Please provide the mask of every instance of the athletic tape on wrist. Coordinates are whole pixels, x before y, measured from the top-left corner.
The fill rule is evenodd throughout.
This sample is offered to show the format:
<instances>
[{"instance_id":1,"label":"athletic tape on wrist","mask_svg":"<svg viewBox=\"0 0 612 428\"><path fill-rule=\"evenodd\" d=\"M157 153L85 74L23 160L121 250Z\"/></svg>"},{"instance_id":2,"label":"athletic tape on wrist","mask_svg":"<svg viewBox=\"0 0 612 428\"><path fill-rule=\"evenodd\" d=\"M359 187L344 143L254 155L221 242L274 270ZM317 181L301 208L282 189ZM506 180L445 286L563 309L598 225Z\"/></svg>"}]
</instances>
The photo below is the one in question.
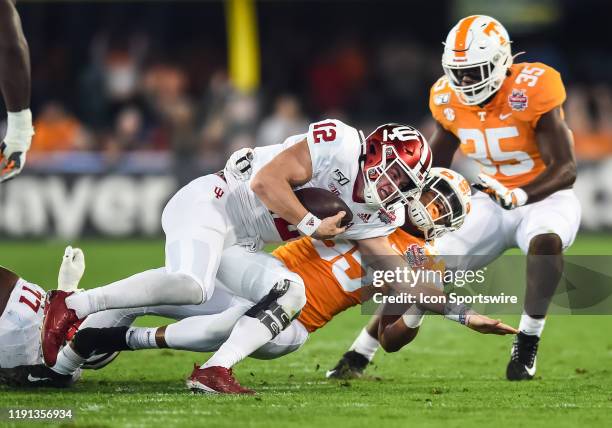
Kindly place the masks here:
<instances>
[{"instance_id":1,"label":"athletic tape on wrist","mask_svg":"<svg viewBox=\"0 0 612 428\"><path fill-rule=\"evenodd\" d=\"M34 134L34 130L32 124L32 115L30 109L26 109L18 112L7 112L7 128L4 142L14 151L26 151L30 148L31 142L31 138Z\"/></svg>"},{"instance_id":2,"label":"athletic tape on wrist","mask_svg":"<svg viewBox=\"0 0 612 428\"><path fill-rule=\"evenodd\" d=\"M310 236L316 231L321 223L321 220L310 212L308 212L300 222L297 226L297 228L303 235Z\"/></svg>"}]
</instances>

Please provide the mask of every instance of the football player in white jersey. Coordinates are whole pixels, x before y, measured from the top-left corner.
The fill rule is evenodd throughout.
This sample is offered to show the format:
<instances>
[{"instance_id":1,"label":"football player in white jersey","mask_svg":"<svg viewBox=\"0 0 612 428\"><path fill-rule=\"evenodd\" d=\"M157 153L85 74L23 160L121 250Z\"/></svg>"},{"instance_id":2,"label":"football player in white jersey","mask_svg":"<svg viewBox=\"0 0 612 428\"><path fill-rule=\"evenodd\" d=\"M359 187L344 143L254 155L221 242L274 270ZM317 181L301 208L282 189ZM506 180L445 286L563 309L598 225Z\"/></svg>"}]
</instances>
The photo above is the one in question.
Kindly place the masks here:
<instances>
[{"instance_id":1,"label":"football player in white jersey","mask_svg":"<svg viewBox=\"0 0 612 428\"><path fill-rule=\"evenodd\" d=\"M145 315L156 315L177 320L188 318L206 316L206 323L203 330L199 331L198 340L202 343L197 349L203 351L215 351L227 336L236 320L254 304L222 289L217 289L211 299L200 305L177 306L173 305L109 310L93 314L81 323L71 327L68 338L72 338L77 332L81 332L79 346L95 350L87 353L88 358L80 358L69 346L65 346L59 356L60 361L53 370L43 364L40 331L42 325L45 291L37 285L27 281L6 268L0 267L0 384L21 387L68 387L80 377L80 369L98 369L112 362L119 352L97 352L97 350L114 345L103 341L105 337L96 336L94 329L104 329L106 336L122 327L127 329L137 317ZM63 257L58 280L58 288L62 290L76 290L85 268L85 259L81 249L68 247ZM305 336L296 325L288 328L256 352L252 357L269 359L271 355L277 356L297 348L304 342ZM146 333L136 329L131 336L130 349L140 349L148 343L145 339ZM170 328L170 340L177 340L179 344L185 334L179 330L177 334Z\"/></svg>"},{"instance_id":2,"label":"football player in white jersey","mask_svg":"<svg viewBox=\"0 0 612 428\"><path fill-rule=\"evenodd\" d=\"M405 204L419 194L431 162L431 152L423 136L411 126L395 125L381 126L366 139L355 129L335 119L311 124L307 134L291 138L281 145L255 149L251 177L245 182L229 174L212 174L197 179L178 191L168 203L162 215L162 224L166 237L166 269L146 271L108 285L76 294L62 291L48 293L42 337L43 354L46 364L53 366L69 327L90 314L108 309L166 304L199 304L211 297L223 249L235 245L243 247L244 254L261 249L263 243L285 241L298 235L290 226L294 225L300 233L320 239L338 237L357 240L364 255L394 255L386 237L403 221L403 210L393 211L397 204ZM212 380L219 382L221 391L227 385L239 386L230 373L231 366L263 345L285 328L305 303L304 287L300 278L288 273L280 276L277 284L265 284L266 307L256 314L242 318L225 344L201 370L216 373ZM307 211L292 191L301 187L329 188L335 185L338 196L357 214L362 213L370 219L364 222L359 216L350 228L338 227L344 212L322 220ZM432 311L444 313L442 306Z\"/></svg>"},{"instance_id":3,"label":"football player in white jersey","mask_svg":"<svg viewBox=\"0 0 612 428\"><path fill-rule=\"evenodd\" d=\"M167 347L201 352L214 351L227 339L236 323L258 300L259 284L274 284L278 271L290 270L302 276L309 294L315 298L304 308L300 316L275 337L251 354L253 358L266 359L277 358L300 348L310 333L324 325L320 318L328 319L359 302L344 287L343 271L337 272L331 268L336 265L313 249L314 241L305 238L274 251L274 258L270 259L264 252L244 257L230 248L223 254L222 263L239 256L239 263L230 263L233 273L225 278L240 285L231 288L243 290L243 295L254 296L253 302L227 293L224 283L219 282L211 299L200 305L121 309L99 312L90 316L71 331L79 330L68 345L60 351L56 365L52 369L40 364L25 364L24 359L7 364L0 357L0 378L0 382L16 386L68 386L78 374L79 368L100 367L110 362L118 351ZM463 216L469 208L469 194L457 187L446 185L450 178L459 175L449 170L439 169L441 173L432 172L426 192L419 201L428 201L424 206L419 202L411 203L410 216L412 225L418 225L427 237L440 236L443 232L460 226ZM420 325L423 311L413 306L406 315L384 329L383 346L403 346L414 337L413 331L404 326L406 320ZM84 270L84 259L81 250L68 248L64 256L59 277L59 289L75 290ZM414 248L425 243L414 226L405 225L389 237L399 254L413 254ZM29 323L25 328L0 322L6 333L1 345L14 348L23 342L14 339L25 335L36 336L40 325L40 315L36 322ZM472 313L466 326L482 333L510 334L515 332L512 328ZM136 317L146 314L156 314L183 321L159 328L138 328L129 326ZM333 253L356 260L362 259L353 242L346 240L336 240ZM33 340L32 356L31 361L40 362L40 340ZM201 386L200 379L188 378L188 386L194 390L211 392ZM361 292L365 301L374 290L363 281ZM7 281L0 280L0 290L4 283L12 284L17 276L12 275ZM408 258L419 267L424 261L420 258ZM357 277L357 285L362 283Z\"/></svg>"}]
</instances>

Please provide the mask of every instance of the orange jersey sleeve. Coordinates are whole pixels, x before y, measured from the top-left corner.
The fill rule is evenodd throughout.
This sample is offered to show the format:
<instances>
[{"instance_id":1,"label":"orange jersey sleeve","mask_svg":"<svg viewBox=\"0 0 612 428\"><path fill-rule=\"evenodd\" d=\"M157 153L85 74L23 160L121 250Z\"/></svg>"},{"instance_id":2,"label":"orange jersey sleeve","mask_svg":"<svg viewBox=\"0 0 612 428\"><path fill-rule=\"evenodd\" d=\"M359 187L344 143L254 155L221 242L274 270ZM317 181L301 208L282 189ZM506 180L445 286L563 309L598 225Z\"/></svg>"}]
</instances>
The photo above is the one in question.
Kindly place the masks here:
<instances>
[{"instance_id":1,"label":"orange jersey sleeve","mask_svg":"<svg viewBox=\"0 0 612 428\"><path fill-rule=\"evenodd\" d=\"M482 173L492 176L510 189L528 184L545 169L537 144L536 135L537 122L542 115L562 105L566 97L565 90L559 73L551 67L541 63L520 63L512 66L509 75L490 101L485 106L467 106L461 103L448 84L446 77L440 78L432 88L430 94L430 109L434 118L442 126L457 137L460 142L460 150L467 156L479 163Z\"/></svg>"},{"instance_id":2,"label":"orange jersey sleeve","mask_svg":"<svg viewBox=\"0 0 612 428\"><path fill-rule=\"evenodd\" d=\"M451 104L455 104L459 102L448 84L448 80L446 76L441 76L432 87L430 91L429 106L433 118L445 129L452 132L452 128L450 125L452 121L445 118L445 114L448 115L452 112Z\"/></svg>"},{"instance_id":3,"label":"orange jersey sleeve","mask_svg":"<svg viewBox=\"0 0 612 428\"><path fill-rule=\"evenodd\" d=\"M529 121L534 129L540 117L544 114L563 104L566 98L566 92L561 77L560 73L553 68L541 63L522 63L516 65L513 69L513 75L516 89L524 90L525 95L528 99L525 109L516 114L522 115L522 120ZM514 74L515 69L518 73Z\"/></svg>"},{"instance_id":4,"label":"orange jersey sleeve","mask_svg":"<svg viewBox=\"0 0 612 428\"><path fill-rule=\"evenodd\" d=\"M362 303L362 298L370 294L363 293L364 279L365 273L361 266L361 255L357 250L357 246L347 241L325 241L313 240L307 236L279 247L272 254L282 261L288 269L300 275L304 281L305 285L307 301L298 318L308 331L312 332L323 326L337 314L351 307ZM405 255L413 266L425 260L423 255L428 254L423 240L412 236L398 228L389 238L392 245L400 253Z\"/></svg>"}]
</instances>

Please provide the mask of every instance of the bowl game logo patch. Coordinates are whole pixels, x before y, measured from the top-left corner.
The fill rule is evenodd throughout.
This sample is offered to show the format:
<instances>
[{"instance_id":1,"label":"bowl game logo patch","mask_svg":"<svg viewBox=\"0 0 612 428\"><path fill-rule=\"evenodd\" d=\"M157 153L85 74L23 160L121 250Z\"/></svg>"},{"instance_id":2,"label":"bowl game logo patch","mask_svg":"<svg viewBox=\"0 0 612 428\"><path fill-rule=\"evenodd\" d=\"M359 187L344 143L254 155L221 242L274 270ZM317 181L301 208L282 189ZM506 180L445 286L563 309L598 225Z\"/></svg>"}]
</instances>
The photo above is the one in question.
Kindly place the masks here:
<instances>
[{"instance_id":1,"label":"bowl game logo patch","mask_svg":"<svg viewBox=\"0 0 612 428\"><path fill-rule=\"evenodd\" d=\"M396 221L396 215L394 211L390 211L383 209L385 208L380 208L378 212L378 216L381 221L386 224L390 224Z\"/></svg>"},{"instance_id":2,"label":"bowl game logo patch","mask_svg":"<svg viewBox=\"0 0 612 428\"><path fill-rule=\"evenodd\" d=\"M525 94L525 89L512 89L511 95L509 95L508 99L510 107L514 110L520 111L524 111L527 107L528 103L528 98Z\"/></svg>"},{"instance_id":3,"label":"bowl game logo patch","mask_svg":"<svg viewBox=\"0 0 612 428\"><path fill-rule=\"evenodd\" d=\"M405 253L406 258L411 267L416 268L420 268L424 267L427 259L424 248L416 244L411 244L407 249Z\"/></svg>"}]
</instances>

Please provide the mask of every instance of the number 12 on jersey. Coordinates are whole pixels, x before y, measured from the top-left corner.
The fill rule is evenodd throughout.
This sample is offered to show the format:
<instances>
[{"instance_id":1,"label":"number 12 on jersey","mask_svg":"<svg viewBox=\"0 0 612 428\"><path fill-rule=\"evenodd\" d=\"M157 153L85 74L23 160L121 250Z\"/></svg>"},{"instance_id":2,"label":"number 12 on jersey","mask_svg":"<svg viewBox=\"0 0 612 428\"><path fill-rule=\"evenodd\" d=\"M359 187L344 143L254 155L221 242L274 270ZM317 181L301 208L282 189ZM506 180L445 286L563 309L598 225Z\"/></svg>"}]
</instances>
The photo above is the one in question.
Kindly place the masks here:
<instances>
[{"instance_id":1,"label":"number 12 on jersey","mask_svg":"<svg viewBox=\"0 0 612 428\"><path fill-rule=\"evenodd\" d=\"M336 127L335 123L331 122L322 122L314 125L312 135L313 133L314 143L329 142L336 140Z\"/></svg>"}]
</instances>

